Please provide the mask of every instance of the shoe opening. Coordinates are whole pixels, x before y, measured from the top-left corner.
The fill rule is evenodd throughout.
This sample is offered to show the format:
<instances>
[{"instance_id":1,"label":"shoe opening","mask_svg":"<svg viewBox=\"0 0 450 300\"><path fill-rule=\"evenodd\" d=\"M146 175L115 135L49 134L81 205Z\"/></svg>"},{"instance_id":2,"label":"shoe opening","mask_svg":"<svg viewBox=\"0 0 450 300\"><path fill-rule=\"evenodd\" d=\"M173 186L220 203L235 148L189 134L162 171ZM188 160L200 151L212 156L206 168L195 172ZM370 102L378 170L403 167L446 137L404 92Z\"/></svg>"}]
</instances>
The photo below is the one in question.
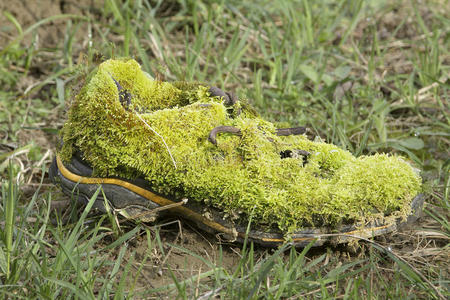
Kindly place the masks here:
<instances>
[{"instance_id":1,"label":"shoe opening","mask_svg":"<svg viewBox=\"0 0 450 300\"><path fill-rule=\"evenodd\" d=\"M308 157L310 154L310 153L304 150L301 150L295 149L293 150L285 150L280 152L280 156L282 159L289 158L297 159L301 158L303 162L303 166L304 165L308 162Z\"/></svg>"}]
</instances>

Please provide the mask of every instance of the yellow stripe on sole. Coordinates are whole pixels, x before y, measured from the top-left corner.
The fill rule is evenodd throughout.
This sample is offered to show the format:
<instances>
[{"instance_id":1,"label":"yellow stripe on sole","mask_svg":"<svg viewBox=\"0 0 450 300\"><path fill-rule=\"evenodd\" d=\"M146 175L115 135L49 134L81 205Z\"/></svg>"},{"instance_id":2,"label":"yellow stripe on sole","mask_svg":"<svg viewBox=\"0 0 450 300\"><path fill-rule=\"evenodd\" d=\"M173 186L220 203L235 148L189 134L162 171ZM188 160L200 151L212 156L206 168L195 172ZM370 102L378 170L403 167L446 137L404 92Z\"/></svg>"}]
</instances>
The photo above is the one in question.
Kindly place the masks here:
<instances>
[{"instance_id":1,"label":"yellow stripe on sole","mask_svg":"<svg viewBox=\"0 0 450 300\"><path fill-rule=\"evenodd\" d=\"M76 183L89 184L112 184L121 186L161 206L172 205L178 203L160 196L145 189L123 180L115 178L104 178L86 177L75 174L66 169L58 154L56 158L58 168L62 175L69 180ZM169 209L190 220L201 223L215 230L215 231L225 233L234 237L238 236L243 239L245 238L245 232L237 232L236 229L226 227L205 217L200 214L189 209L183 206L179 206ZM393 224L383 225L383 226L361 229L335 234L318 234L314 236L291 238L294 243L306 242L315 239L329 238L334 236L359 235L364 238L370 238L373 233L377 231L391 227ZM249 234L251 239L259 240L264 243L281 244L287 240L279 238L260 237Z\"/></svg>"},{"instance_id":2,"label":"yellow stripe on sole","mask_svg":"<svg viewBox=\"0 0 450 300\"><path fill-rule=\"evenodd\" d=\"M58 154L56 158L58 168L64 177L73 182L87 184L112 184L121 186L161 206L175 204L176 202L172 201L133 184L116 178L102 178L86 177L75 174L71 172L65 167ZM197 213L183 206L179 206L170 209L182 216L194 221L200 222L217 231L232 235L236 232L216 222L212 221Z\"/></svg>"}]
</instances>

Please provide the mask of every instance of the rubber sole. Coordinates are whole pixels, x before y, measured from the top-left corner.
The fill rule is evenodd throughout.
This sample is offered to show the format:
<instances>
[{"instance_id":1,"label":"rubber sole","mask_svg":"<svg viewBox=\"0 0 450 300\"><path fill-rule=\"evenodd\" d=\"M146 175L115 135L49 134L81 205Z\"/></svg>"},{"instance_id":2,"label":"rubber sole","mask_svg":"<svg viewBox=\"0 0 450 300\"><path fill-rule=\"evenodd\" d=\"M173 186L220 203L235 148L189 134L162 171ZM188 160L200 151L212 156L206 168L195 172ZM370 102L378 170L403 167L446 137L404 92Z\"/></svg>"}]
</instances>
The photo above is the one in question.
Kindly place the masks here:
<instances>
[{"instance_id":1,"label":"rubber sole","mask_svg":"<svg viewBox=\"0 0 450 300\"><path fill-rule=\"evenodd\" d=\"M313 247L322 246L326 241L334 244L345 243L357 237L366 238L382 235L392 232L402 225L415 222L420 216L423 208L424 197L421 193L415 197L411 204L411 214L406 218L388 216L364 225L365 226L346 225L336 229L331 229L326 227L314 228L305 228L292 234L286 238L281 231L266 232L250 229L246 235L247 226L240 226L225 220L223 213L195 202L179 203L179 202L152 192L144 180L131 181L118 178L106 178L92 177L92 169L75 155L70 164L63 164L59 156L55 157L49 170L50 177L54 183L60 186L65 194L78 197L78 201L85 203L93 196L100 185L103 191L95 200L94 207L102 211L106 211L105 200L112 207L128 218L138 218L145 222L154 222L162 214L156 211L168 206L172 208L163 211L195 222L199 228L211 233L215 233L218 238L223 240L243 242L245 238L263 246L274 247L291 241L297 247L305 247L314 240Z\"/></svg>"}]
</instances>

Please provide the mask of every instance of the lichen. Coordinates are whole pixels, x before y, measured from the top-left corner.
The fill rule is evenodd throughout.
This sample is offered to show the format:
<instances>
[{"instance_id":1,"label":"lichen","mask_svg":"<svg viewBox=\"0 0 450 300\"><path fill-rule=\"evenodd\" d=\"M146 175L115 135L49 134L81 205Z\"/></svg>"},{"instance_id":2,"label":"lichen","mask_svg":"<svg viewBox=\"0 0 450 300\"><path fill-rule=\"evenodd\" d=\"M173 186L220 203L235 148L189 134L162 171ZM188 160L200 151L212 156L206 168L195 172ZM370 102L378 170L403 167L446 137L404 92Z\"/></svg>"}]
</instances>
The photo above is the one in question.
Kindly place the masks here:
<instances>
[{"instance_id":1,"label":"lichen","mask_svg":"<svg viewBox=\"0 0 450 300\"><path fill-rule=\"evenodd\" d=\"M69 160L77 148L81 152L85 160L91 164L96 176L118 176L129 178L144 177L151 185L155 192L176 197L187 197L192 201L199 201L232 215L241 214L243 223L251 213L259 226L267 228L275 226L286 232L312 226L337 226L342 223L359 222L381 215L408 215L411 201L421 189L421 179L401 157L381 154L356 158L351 153L331 144L310 141L303 135L281 137L275 134L275 126L259 117L245 103L238 101L232 108L224 106L224 99L210 96L207 86L197 83L176 82L172 83L153 80L143 73L136 61L130 59L108 60L101 64L77 96L69 111L68 119L62 130L63 144L60 154L65 161ZM215 127L223 125L240 128L240 135L218 134L216 146L208 141L209 132ZM303 158L282 158L281 153L288 150L304 150L310 153L306 163ZM119 100L119 92L114 80L132 95L131 103L127 108ZM143 123L138 114L153 130ZM170 153L176 163L176 168L171 158Z\"/></svg>"}]
</instances>

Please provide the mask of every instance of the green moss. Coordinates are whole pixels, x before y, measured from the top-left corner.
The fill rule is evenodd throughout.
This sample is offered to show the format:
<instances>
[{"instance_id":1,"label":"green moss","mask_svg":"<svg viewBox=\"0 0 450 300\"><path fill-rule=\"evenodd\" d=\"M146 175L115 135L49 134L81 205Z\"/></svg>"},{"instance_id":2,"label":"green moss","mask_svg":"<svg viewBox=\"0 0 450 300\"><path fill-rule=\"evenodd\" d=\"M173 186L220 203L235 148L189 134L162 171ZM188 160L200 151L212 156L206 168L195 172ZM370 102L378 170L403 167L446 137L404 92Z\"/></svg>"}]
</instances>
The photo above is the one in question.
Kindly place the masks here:
<instances>
[{"instance_id":1,"label":"green moss","mask_svg":"<svg viewBox=\"0 0 450 300\"><path fill-rule=\"evenodd\" d=\"M348 152L330 144L310 141L304 136L279 137L275 135L275 125L260 118L245 104L238 101L231 112L219 97L210 97L207 87L198 83L175 82L171 83L152 80L142 72L135 60L119 60L110 60L100 65L84 88L79 93L70 109L68 119L62 131L64 143L60 152L64 160L69 160L75 149L79 149L94 169L95 174L99 176L145 177L157 192L181 197L186 196L192 201L204 202L230 214L247 216L253 212L258 223L265 226L277 226L282 230L289 232L307 226L336 226L341 223L368 220L380 215L396 214L403 215L408 213L409 204L420 189L421 181L410 166L399 157L383 155L356 158ZM223 133L217 136L218 145L214 145L206 139L213 128L222 125L240 127L240 136ZM307 163L303 164L303 158L281 158L280 152L297 149L311 152ZM120 102L118 91L113 78L132 95L131 103L127 110ZM137 114L152 128L148 128ZM176 169L171 157L171 153L176 163ZM165 139L167 149L160 135Z\"/></svg>"}]
</instances>

